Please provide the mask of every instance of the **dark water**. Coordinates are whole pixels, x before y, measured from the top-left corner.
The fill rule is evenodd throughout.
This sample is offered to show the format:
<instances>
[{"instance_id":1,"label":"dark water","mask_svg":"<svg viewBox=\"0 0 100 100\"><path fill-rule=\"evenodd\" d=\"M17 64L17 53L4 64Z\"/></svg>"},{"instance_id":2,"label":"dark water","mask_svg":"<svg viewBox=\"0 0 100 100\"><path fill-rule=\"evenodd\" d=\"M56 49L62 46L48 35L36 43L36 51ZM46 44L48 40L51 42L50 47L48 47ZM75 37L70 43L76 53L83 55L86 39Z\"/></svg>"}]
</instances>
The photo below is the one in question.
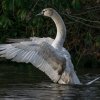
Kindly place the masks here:
<instances>
[{"instance_id":1,"label":"dark water","mask_svg":"<svg viewBox=\"0 0 100 100\"><path fill-rule=\"evenodd\" d=\"M0 100L100 100L100 80L97 81L91 85L88 86L84 85L60 85L52 83L48 78L43 77L43 74L35 74L33 78L32 76L32 72L30 72L32 69L30 67L29 72L26 71L25 70L28 68L23 65L24 67L24 72L23 71L23 66L20 70L18 69L14 70L15 66L14 64L5 65L1 64L0 67L1 67L0 71ZM91 71L88 69L80 71L83 73L79 74L79 79L80 77L81 82L85 83L95 78L99 75L100 70L99 69L95 70L91 70ZM8 68L5 72L4 68L5 69ZM36 80L31 80L34 78ZM19 66L18 64L17 66ZM16 73L18 74L15 74ZM26 73L28 74L25 74Z\"/></svg>"}]
</instances>

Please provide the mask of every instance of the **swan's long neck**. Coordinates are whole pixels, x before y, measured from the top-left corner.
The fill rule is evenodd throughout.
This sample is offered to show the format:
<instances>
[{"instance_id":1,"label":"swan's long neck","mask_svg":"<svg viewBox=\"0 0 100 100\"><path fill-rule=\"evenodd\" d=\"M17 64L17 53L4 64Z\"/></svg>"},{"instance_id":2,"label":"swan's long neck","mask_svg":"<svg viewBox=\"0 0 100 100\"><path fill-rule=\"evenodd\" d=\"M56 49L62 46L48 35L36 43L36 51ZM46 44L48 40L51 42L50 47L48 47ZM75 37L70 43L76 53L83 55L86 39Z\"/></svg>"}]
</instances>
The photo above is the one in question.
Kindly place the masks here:
<instances>
[{"instance_id":1,"label":"swan's long neck","mask_svg":"<svg viewBox=\"0 0 100 100\"><path fill-rule=\"evenodd\" d=\"M63 47L63 44L65 40L66 36L66 28L64 23L62 19L58 13L56 11L51 18L52 18L55 23L57 30L57 34L55 39L52 44L52 45L54 48L58 48L61 47L59 48Z\"/></svg>"}]
</instances>

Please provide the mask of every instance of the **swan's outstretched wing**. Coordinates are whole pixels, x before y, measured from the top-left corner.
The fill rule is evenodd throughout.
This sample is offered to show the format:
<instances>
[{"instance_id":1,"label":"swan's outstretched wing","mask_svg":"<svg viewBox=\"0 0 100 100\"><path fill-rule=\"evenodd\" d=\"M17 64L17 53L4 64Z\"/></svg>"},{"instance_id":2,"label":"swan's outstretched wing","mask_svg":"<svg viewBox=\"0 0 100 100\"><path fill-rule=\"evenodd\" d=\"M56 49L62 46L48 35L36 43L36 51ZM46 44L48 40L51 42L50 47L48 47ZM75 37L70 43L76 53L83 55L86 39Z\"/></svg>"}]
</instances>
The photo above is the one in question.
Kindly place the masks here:
<instances>
[{"instance_id":1,"label":"swan's outstretched wing","mask_svg":"<svg viewBox=\"0 0 100 100\"><path fill-rule=\"evenodd\" d=\"M36 67L42 71L50 77L50 79L54 81L55 82L57 82L59 80L62 73L64 69L66 62L65 58L60 55L59 52L56 51L52 46L47 43L43 42L44 43L38 44L25 45L21 43L10 44L0 45L0 57L5 57L7 59L12 59L12 61L20 62L31 63Z\"/></svg>"}]
</instances>

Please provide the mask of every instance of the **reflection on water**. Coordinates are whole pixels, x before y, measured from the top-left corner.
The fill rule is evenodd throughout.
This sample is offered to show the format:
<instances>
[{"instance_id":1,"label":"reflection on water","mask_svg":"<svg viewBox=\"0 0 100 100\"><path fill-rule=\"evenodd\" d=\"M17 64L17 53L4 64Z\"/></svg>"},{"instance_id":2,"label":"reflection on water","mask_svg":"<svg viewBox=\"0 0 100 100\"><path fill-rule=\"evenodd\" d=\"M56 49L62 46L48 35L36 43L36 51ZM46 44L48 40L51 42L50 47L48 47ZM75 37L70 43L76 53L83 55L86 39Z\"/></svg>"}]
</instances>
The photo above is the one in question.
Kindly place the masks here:
<instances>
[{"instance_id":1,"label":"reflection on water","mask_svg":"<svg viewBox=\"0 0 100 100\"><path fill-rule=\"evenodd\" d=\"M7 68L8 73L3 71L3 68L1 68L0 76L0 100L100 100L100 80L97 81L91 85L88 86L84 85L60 85L52 83L48 78L44 78L42 75L38 74L36 75L38 76L31 77L32 73L31 74L29 73L25 75L25 73L26 73L24 69L24 73L20 73L23 71L19 71L20 74L13 74L17 72L15 71L20 69L16 69L16 70L11 67L11 65L5 65L8 67L13 69L9 69L10 70L9 72ZM99 75L96 73L94 74L91 73L83 75L79 75L81 80L81 82L85 83L95 78L95 77ZM31 78L35 78L37 80L32 80ZM29 78L29 82L28 79L24 80L26 79L24 78L28 78ZM23 77L21 76L25 76L25 77ZM19 82L16 81L20 80L19 81ZM30 76L27 76L26 75L28 75ZM7 78L8 75L8 80ZM40 77L42 78L37 78ZM40 81L35 81L38 80ZM1 67L1 64L0 66ZM11 71L12 70L14 71ZM4 75L5 74L7 75ZM9 75L10 74L12 75ZM17 79L14 79L15 78ZM11 81L12 80L14 81Z\"/></svg>"},{"instance_id":2,"label":"reflection on water","mask_svg":"<svg viewBox=\"0 0 100 100\"><path fill-rule=\"evenodd\" d=\"M60 85L49 82L44 82L32 84L10 84L6 87L0 88L0 100L100 100L100 81L98 81L94 84L89 86L80 86L76 85L72 86L68 85Z\"/></svg>"}]
</instances>

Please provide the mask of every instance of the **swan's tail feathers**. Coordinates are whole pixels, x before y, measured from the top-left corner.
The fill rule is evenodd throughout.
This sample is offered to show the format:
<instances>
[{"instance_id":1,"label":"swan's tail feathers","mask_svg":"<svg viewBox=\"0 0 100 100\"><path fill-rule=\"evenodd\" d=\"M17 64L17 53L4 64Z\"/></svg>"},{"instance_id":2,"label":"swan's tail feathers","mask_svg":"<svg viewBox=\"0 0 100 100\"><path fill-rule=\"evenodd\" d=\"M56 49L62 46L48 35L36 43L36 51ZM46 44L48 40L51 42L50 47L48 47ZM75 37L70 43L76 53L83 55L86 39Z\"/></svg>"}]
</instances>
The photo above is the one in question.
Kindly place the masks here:
<instances>
[{"instance_id":1,"label":"swan's tail feathers","mask_svg":"<svg viewBox=\"0 0 100 100\"><path fill-rule=\"evenodd\" d=\"M91 81L87 83L85 84L88 85L89 85L100 79L100 76Z\"/></svg>"}]
</instances>

